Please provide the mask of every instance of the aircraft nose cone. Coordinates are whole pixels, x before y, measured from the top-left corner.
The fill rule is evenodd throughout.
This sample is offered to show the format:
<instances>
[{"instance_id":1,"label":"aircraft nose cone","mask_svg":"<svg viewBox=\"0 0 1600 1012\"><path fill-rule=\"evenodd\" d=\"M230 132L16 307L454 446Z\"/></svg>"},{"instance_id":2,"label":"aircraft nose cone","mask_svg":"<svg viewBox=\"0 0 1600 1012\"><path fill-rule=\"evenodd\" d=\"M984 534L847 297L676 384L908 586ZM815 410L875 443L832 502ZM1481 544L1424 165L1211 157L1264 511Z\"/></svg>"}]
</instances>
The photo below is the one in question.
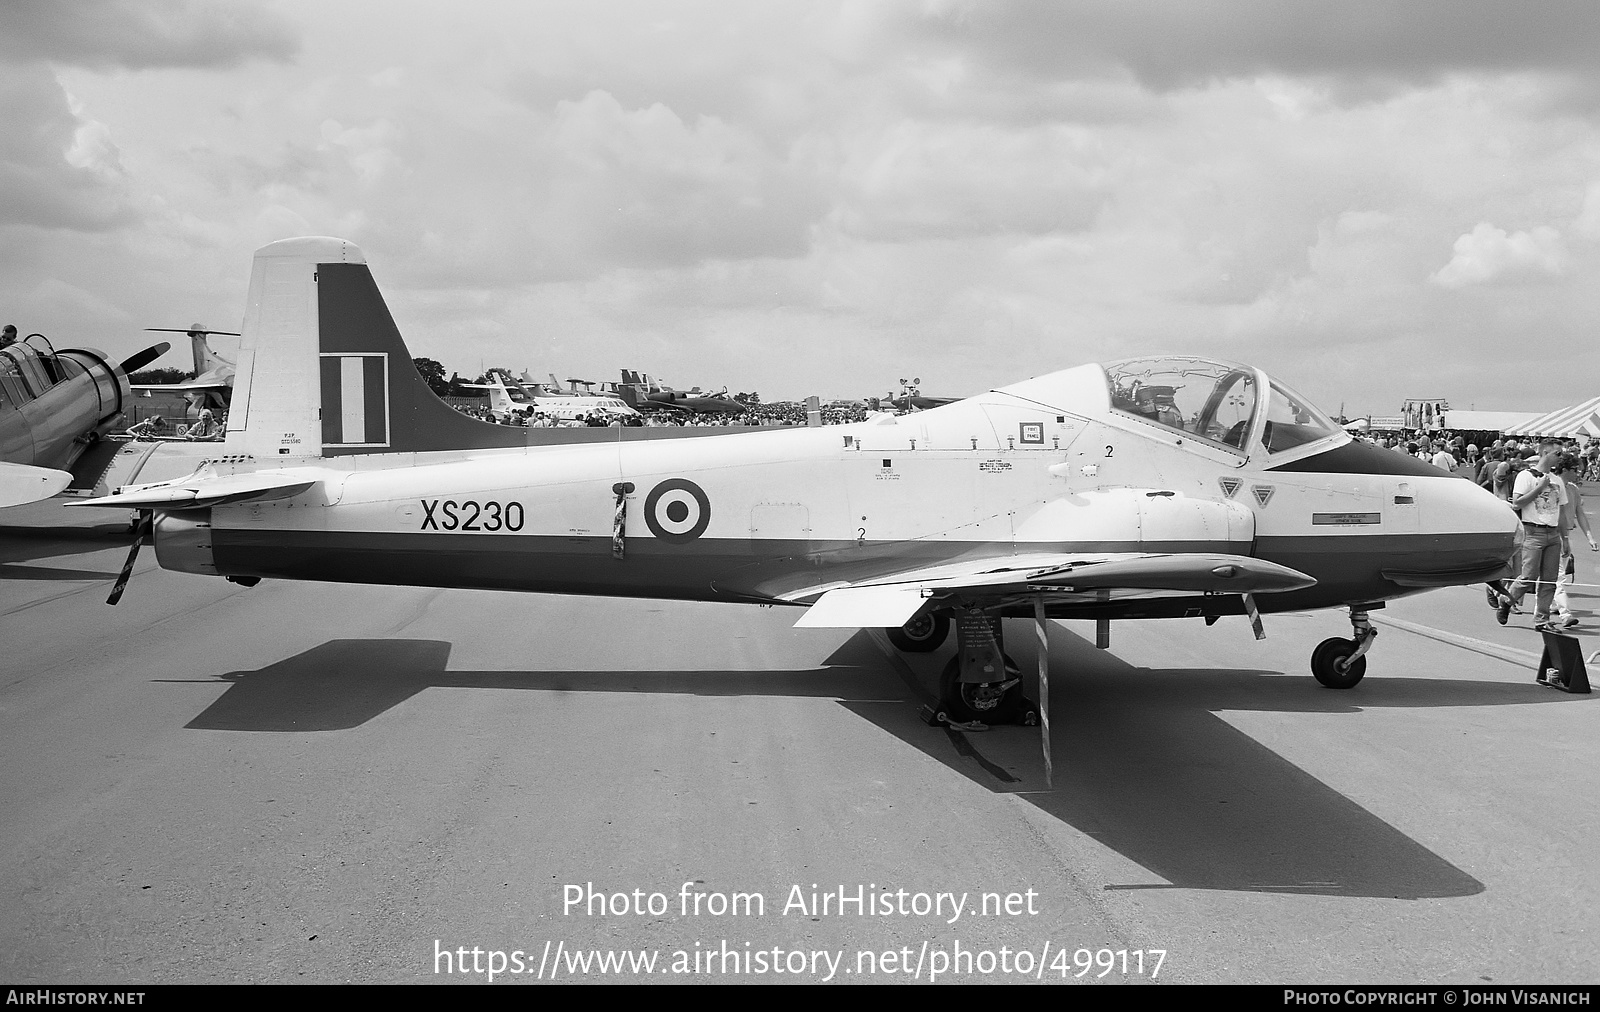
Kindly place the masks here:
<instances>
[{"instance_id":1,"label":"aircraft nose cone","mask_svg":"<svg viewBox=\"0 0 1600 1012\"><path fill-rule=\"evenodd\" d=\"M1520 519L1508 503L1470 481L1458 479L1430 482L1423 519L1429 533L1449 536L1452 542L1467 551L1480 551L1486 555L1506 560L1511 558L1522 530Z\"/></svg>"},{"instance_id":2,"label":"aircraft nose cone","mask_svg":"<svg viewBox=\"0 0 1600 1012\"><path fill-rule=\"evenodd\" d=\"M1467 491L1468 508L1485 532L1514 537L1521 531L1521 519L1510 504L1477 485L1464 481L1460 483L1468 486Z\"/></svg>"}]
</instances>

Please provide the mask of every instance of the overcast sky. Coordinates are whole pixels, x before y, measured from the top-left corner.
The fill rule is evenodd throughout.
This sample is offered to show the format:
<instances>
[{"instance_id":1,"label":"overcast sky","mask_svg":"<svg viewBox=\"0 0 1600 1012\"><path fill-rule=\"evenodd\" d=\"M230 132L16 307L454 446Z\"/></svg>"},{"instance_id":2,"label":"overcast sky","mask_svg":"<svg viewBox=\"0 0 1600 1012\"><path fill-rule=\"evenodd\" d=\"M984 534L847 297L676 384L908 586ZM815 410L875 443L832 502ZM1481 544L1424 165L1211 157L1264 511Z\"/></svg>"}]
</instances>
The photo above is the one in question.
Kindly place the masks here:
<instances>
[{"instance_id":1,"label":"overcast sky","mask_svg":"<svg viewBox=\"0 0 1600 1012\"><path fill-rule=\"evenodd\" d=\"M294 234L338 235L360 244L412 350L467 374L490 364L606 380L630 366L677 384L760 390L768 398L878 394L914 375L927 393L964 394L1080 363L1165 351L1258 363L1331 411L1396 413L1404 396L1446 396L1456 408L1544 410L1596 395L1600 368L1600 3L1394 0L1038 0L1034 2L378 2L327 0L9 0L0 7L0 320L123 356L153 341L142 326L238 327L253 249ZM182 347L157 364L188 368Z\"/></svg>"}]
</instances>

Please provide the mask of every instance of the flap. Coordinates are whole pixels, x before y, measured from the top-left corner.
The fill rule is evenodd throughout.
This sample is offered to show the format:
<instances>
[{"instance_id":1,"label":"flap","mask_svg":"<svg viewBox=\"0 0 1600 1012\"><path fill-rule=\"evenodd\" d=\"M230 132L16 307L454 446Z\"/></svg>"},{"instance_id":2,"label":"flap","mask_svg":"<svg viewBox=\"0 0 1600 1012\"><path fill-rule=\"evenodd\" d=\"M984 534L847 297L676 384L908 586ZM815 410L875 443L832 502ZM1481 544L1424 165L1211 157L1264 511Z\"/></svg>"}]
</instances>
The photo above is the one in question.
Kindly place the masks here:
<instances>
[{"instance_id":1,"label":"flap","mask_svg":"<svg viewBox=\"0 0 1600 1012\"><path fill-rule=\"evenodd\" d=\"M836 589L826 592L806 612L795 625L800 628L895 628L903 625L912 618L924 603L924 597L916 587L889 586L885 587L857 587Z\"/></svg>"}]
</instances>

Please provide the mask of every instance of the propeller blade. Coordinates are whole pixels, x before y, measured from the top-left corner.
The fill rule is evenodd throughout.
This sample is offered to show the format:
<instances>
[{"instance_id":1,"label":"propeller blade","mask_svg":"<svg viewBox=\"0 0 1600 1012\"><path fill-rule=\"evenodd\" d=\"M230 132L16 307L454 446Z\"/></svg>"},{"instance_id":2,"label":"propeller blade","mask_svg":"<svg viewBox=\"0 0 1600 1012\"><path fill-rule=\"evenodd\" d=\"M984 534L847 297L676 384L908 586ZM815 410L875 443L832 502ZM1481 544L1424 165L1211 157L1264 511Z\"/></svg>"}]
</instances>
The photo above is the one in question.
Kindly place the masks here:
<instances>
[{"instance_id":1,"label":"propeller blade","mask_svg":"<svg viewBox=\"0 0 1600 1012\"><path fill-rule=\"evenodd\" d=\"M243 336L239 333L197 328L142 328L146 331L153 332L168 332L173 333L210 335Z\"/></svg>"},{"instance_id":2,"label":"propeller blade","mask_svg":"<svg viewBox=\"0 0 1600 1012\"><path fill-rule=\"evenodd\" d=\"M153 524L153 511L141 511L139 521L134 530L134 539L128 557L107 601L108 605L117 605L131 577L133 568L143 542L150 534Z\"/></svg>"},{"instance_id":3,"label":"propeller blade","mask_svg":"<svg viewBox=\"0 0 1600 1012\"><path fill-rule=\"evenodd\" d=\"M121 364L121 368L124 374L131 374L166 353L170 348L170 343L162 342L156 345L136 353Z\"/></svg>"},{"instance_id":4,"label":"propeller blade","mask_svg":"<svg viewBox=\"0 0 1600 1012\"><path fill-rule=\"evenodd\" d=\"M1053 769L1050 728L1048 714L1049 672L1049 652L1048 631L1043 594L1035 595L1034 606L1038 644L1038 654L1039 710L1043 758L1047 785L1047 789L1053 789Z\"/></svg>"}]
</instances>

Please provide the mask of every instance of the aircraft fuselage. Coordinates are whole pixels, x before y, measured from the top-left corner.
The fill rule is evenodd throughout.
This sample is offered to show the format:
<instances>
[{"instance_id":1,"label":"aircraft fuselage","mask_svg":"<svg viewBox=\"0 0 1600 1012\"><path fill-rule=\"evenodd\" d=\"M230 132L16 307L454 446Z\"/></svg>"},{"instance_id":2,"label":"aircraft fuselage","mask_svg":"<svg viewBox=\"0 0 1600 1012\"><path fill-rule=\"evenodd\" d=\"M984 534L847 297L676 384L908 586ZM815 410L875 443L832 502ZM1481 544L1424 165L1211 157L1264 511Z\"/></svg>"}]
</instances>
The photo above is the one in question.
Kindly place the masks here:
<instances>
[{"instance_id":1,"label":"aircraft fuselage","mask_svg":"<svg viewBox=\"0 0 1600 1012\"><path fill-rule=\"evenodd\" d=\"M1233 454L1132 419L1099 419L1050 406L1104 387L1096 366L1054 375L1054 392L1003 390L912 416L858 424L664 440L635 440L481 451L468 455L371 455L303 470L322 479L314 491L286 500L247 503L165 516L156 539L163 566L221 575L725 601L779 602L817 588L878 577L914 566L1032 552L1224 552L1267 559L1314 576L1316 587L1261 598L1261 611L1280 611L1386 600L1504 564L1516 527L1504 505L1472 484L1414 460L1337 436L1281 467L1242 466ZM1050 613L1137 616L1237 613L1237 597L1204 595L1104 602L1057 600ZM625 504L621 537L614 536L619 493Z\"/></svg>"}]
</instances>

